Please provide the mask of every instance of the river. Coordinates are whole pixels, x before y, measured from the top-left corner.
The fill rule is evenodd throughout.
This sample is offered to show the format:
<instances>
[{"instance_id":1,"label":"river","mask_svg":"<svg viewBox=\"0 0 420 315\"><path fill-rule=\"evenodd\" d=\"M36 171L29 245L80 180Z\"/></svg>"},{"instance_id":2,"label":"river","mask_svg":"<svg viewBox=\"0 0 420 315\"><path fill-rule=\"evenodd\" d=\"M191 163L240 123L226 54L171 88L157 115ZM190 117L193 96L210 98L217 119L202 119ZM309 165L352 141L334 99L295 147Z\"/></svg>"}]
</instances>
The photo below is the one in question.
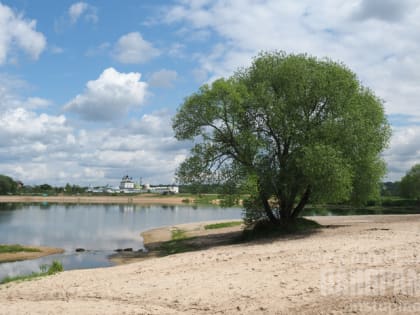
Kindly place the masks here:
<instances>
[{"instance_id":1,"label":"river","mask_svg":"<svg viewBox=\"0 0 420 315\"><path fill-rule=\"evenodd\" d=\"M0 263L0 280L7 276L14 276L39 271L41 264L49 264L54 260L61 261L65 270L87 268L105 267L113 265L107 258L117 249L128 248L135 250L144 249L140 233L146 230L161 226L203 221L233 219L240 219L242 211L240 208L224 208L213 206L171 206L153 205L149 206L137 205L74 205L52 204L0 204L0 244L38 245L63 248L64 253L31 260L8 263ZM84 248L86 252L75 252L76 248Z\"/></svg>"}]
</instances>

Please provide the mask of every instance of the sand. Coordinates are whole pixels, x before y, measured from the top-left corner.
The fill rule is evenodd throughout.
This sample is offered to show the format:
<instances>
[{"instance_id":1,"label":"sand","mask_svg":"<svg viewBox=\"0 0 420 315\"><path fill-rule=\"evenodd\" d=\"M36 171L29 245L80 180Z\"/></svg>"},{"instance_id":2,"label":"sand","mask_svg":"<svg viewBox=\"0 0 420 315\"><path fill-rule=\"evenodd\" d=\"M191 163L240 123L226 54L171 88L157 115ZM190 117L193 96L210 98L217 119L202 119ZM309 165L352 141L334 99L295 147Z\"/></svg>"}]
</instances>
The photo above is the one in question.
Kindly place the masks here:
<instances>
[{"instance_id":1,"label":"sand","mask_svg":"<svg viewBox=\"0 0 420 315\"><path fill-rule=\"evenodd\" d=\"M204 250L145 260L140 262L108 268L69 271L37 280L0 286L0 314L256 314L420 314L420 215L399 216L319 217L315 219L328 227L315 233L243 244L216 246Z\"/></svg>"},{"instance_id":2,"label":"sand","mask_svg":"<svg viewBox=\"0 0 420 315\"><path fill-rule=\"evenodd\" d=\"M4 262L8 262L24 260L40 258L41 257L54 254L63 253L64 249L41 246L23 246L26 248L32 248L40 250L37 252L32 252L26 251L11 253L0 253L0 263Z\"/></svg>"},{"instance_id":3,"label":"sand","mask_svg":"<svg viewBox=\"0 0 420 315\"><path fill-rule=\"evenodd\" d=\"M90 204L145 204L176 205L185 204L184 197L174 195L170 196L166 196L154 194L144 194L142 195L107 196L64 196L17 196L13 195L9 196L0 196L0 203L32 203L30 202L39 203L67 203ZM190 199L189 202L193 202L195 200Z\"/></svg>"}]
</instances>

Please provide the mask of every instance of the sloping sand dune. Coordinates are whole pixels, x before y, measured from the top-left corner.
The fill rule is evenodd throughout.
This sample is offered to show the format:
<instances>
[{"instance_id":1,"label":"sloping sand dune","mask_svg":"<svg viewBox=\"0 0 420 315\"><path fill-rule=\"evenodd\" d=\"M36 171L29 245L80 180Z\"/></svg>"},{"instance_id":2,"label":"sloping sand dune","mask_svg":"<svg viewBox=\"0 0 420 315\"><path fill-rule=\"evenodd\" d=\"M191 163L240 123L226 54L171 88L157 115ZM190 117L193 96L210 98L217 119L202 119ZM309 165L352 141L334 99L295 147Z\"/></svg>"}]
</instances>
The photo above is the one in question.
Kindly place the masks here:
<instances>
[{"instance_id":1,"label":"sloping sand dune","mask_svg":"<svg viewBox=\"0 0 420 315\"><path fill-rule=\"evenodd\" d=\"M236 245L214 247L206 250L150 259L137 263L102 269L69 271L34 281L8 284L0 286L0 314L216 314L420 314L420 215L397 216L318 217L318 222L329 226L314 234Z\"/></svg>"}]
</instances>

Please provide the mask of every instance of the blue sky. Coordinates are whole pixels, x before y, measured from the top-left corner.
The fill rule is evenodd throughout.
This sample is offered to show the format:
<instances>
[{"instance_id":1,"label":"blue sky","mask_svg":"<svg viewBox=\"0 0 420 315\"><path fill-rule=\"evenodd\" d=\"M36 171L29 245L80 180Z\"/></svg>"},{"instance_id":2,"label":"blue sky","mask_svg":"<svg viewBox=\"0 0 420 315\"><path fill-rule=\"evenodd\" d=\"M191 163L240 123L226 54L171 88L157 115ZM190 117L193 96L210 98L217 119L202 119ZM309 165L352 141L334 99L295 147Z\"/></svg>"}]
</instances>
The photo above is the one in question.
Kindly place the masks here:
<instances>
[{"instance_id":1,"label":"blue sky","mask_svg":"<svg viewBox=\"0 0 420 315\"><path fill-rule=\"evenodd\" d=\"M343 62L356 72L363 84L373 89L384 102L386 111L394 130L389 149L383 154L388 166L387 180L397 180L414 164L420 162L420 118L418 101L420 97L420 7L415 0L361 0L357 1L329 0L320 2L284 0L209 1L205 0L154 1L123 0L90 1L11 0L0 2L0 172L30 184L49 183L60 186L68 182L78 184L116 184L123 175L127 174L152 184L173 182L175 169L188 154L189 144L176 142L169 122L184 98L198 89L200 85L222 76L229 76L239 67L249 65L253 56L262 50L283 50L289 53L306 53Z\"/></svg>"}]
</instances>

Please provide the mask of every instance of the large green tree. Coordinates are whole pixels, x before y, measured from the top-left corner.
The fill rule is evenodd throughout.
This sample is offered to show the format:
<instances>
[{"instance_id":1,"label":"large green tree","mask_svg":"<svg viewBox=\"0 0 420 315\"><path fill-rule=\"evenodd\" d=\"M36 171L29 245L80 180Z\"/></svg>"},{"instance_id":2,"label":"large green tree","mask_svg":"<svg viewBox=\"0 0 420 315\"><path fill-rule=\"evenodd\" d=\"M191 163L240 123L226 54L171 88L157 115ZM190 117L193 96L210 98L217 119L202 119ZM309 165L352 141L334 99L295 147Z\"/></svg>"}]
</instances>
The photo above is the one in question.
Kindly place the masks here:
<instances>
[{"instance_id":1,"label":"large green tree","mask_svg":"<svg viewBox=\"0 0 420 315\"><path fill-rule=\"evenodd\" d=\"M420 199L420 164L417 164L412 167L402 179L400 184L400 188L401 196L403 197Z\"/></svg>"},{"instance_id":2,"label":"large green tree","mask_svg":"<svg viewBox=\"0 0 420 315\"><path fill-rule=\"evenodd\" d=\"M245 205L251 219L267 218L274 222L286 222L297 217L308 202L351 200L358 203L364 202L378 192L378 182L384 173L384 166L379 153L386 147L390 134L390 129L384 114L382 103L369 89L362 86L353 72L343 65L327 59L319 59L305 55L288 55L283 52L266 52L256 57L249 68L241 69L230 78L217 80L210 85L203 85L197 92L186 98L173 120L173 127L177 139L195 141L190 157L180 165L177 174L181 183L210 182L232 183L235 187L246 187L251 194Z\"/></svg>"},{"instance_id":3,"label":"large green tree","mask_svg":"<svg viewBox=\"0 0 420 315\"><path fill-rule=\"evenodd\" d=\"M0 175L0 195L8 194L11 193L15 193L17 188L17 184L16 183L13 179L8 176L4 175Z\"/></svg>"}]
</instances>

